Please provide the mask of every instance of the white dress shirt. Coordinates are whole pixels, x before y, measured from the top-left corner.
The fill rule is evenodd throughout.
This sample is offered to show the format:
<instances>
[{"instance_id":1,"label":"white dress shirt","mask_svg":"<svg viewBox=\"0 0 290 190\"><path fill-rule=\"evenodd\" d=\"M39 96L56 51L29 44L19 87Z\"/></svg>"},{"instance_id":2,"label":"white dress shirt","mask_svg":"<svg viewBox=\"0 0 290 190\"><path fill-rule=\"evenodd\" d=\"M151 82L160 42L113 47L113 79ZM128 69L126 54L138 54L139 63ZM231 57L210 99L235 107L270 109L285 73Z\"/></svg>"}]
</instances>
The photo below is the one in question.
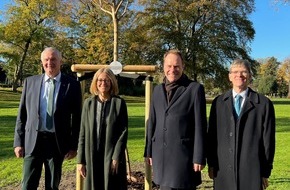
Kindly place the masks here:
<instances>
[{"instance_id":1,"label":"white dress shirt","mask_svg":"<svg viewBox=\"0 0 290 190\"><path fill-rule=\"evenodd\" d=\"M48 99L48 91L50 83L49 80L50 79L45 73L42 83L40 97L40 103L39 101L40 109L39 107L40 118L39 131L55 132L55 127L54 122L53 120L53 125L52 129L48 130L46 127L47 103ZM56 103L60 86L60 82L61 74L60 72L56 77L52 78L55 80L55 84L54 101L54 112L56 107Z\"/></svg>"}]
</instances>

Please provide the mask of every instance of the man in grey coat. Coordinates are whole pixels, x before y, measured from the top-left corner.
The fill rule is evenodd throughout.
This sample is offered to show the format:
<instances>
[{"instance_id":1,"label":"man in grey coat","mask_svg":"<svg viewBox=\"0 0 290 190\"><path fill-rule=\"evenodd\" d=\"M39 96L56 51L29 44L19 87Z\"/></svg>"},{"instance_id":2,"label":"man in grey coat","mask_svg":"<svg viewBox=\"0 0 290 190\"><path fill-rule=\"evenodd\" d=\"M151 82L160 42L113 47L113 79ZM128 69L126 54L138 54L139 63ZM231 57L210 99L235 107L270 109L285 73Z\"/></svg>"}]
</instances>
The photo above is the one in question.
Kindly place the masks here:
<instances>
[{"instance_id":1,"label":"man in grey coat","mask_svg":"<svg viewBox=\"0 0 290 190\"><path fill-rule=\"evenodd\" d=\"M161 190L172 190L179 189L194 190L201 182L201 171L204 167L205 163L204 142L204 138L206 134L206 105L204 89L202 85L189 79L184 73L184 65L181 53L177 50L170 50L164 54L164 71L165 77L163 83L154 88L153 97L147 129L146 144L144 156L148 164L153 165L153 181L160 186Z\"/></svg>"},{"instance_id":2,"label":"man in grey coat","mask_svg":"<svg viewBox=\"0 0 290 190\"><path fill-rule=\"evenodd\" d=\"M45 168L45 189L58 190L61 178L62 164L64 159L70 159L76 156L80 126L81 108L81 90L79 82L60 72L61 64L61 54L56 48L48 47L41 54L42 65L45 72L44 74L32 76L25 79L16 122L14 141L14 151L17 158L24 157L22 187L23 190L36 190L38 186L42 171L43 164ZM49 107L52 109L47 109Z\"/></svg>"},{"instance_id":3,"label":"man in grey coat","mask_svg":"<svg viewBox=\"0 0 290 190\"><path fill-rule=\"evenodd\" d=\"M209 121L207 154L208 158L209 174L210 178L214 179L214 190L260 190L268 188L268 179L271 173L273 163L275 147L275 116L273 104L268 98L254 91L248 87L251 77L250 62L238 59L231 64L229 71L229 79L232 83L233 89L215 98L212 104Z\"/></svg>"}]
</instances>

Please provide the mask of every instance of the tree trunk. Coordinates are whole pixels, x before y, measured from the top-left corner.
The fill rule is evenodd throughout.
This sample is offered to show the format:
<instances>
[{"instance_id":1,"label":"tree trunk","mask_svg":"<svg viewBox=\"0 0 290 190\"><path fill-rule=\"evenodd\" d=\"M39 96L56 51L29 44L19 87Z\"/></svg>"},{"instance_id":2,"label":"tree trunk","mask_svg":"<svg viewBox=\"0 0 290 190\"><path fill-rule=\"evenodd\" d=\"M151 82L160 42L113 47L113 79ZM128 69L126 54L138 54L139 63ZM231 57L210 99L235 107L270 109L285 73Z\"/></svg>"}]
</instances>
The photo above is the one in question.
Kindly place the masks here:
<instances>
[{"instance_id":1,"label":"tree trunk","mask_svg":"<svg viewBox=\"0 0 290 190\"><path fill-rule=\"evenodd\" d=\"M17 65L19 64L15 65L15 69L12 82L12 91L15 92L17 91L18 84L17 77L19 70L19 65Z\"/></svg>"},{"instance_id":2,"label":"tree trunk","mask_svg":"<svg viewBox=\"0 0 290 190\"><path fill-rule=\"evenodd\" d=\"M112 16L113 14L112 18L113 16L112 20L113 18L114 32L114 53L112 54L114 54L113 58L114 56L114 61L118 61L118 19L116 18L116 14L113 13Z\"/></svg>"},{"instance_id":3,"label":"tree trunk","mask_svg":"<svg viewBox=\"0 0 290 190\"><path fill-rule=\"evenodd\" d=\"M23 70L23 67L26 57L28 50L29 47L31 42L31 38L29 38L26 42L22 57L18 66L15 70L14 75L12 87L12 91L17 93L18 83L21 78L23 73L22 74Z\"/></svg>"}]
</instances>

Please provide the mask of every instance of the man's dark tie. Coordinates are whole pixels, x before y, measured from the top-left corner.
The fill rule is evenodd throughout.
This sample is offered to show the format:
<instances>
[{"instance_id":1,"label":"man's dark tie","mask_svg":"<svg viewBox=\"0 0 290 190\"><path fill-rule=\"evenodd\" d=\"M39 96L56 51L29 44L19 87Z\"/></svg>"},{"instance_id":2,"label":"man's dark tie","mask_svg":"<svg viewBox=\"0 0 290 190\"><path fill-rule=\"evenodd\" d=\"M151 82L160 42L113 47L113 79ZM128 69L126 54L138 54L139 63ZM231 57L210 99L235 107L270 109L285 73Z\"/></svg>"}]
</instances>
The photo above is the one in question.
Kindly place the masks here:
<instances>
[{"instance_id":1,"label":"man's dark tie","mask_svg":"<svg viewBox=\"0 0 290 190\"><path fill-rule=\"evenodd\" d=\"M46 126L46 127L48 130L52 129L53 125L53 119L54 103L54 98L55 84L55 80L53 79L48 79L50 80L49 85L48 92L47 109Z\"/></svg>"},{"instance_id":2,"label":"man's dark tie","mask_svg":"<svg viewBox=\"0 0 290 190\"><path fill-rule=\"evenodd\" d=\"M237 94L235 98L235 105L234 105L237 116L241 115L240 114L241 108L241 104L242 96L238 94Z\"/></svg>"}]
</instances>

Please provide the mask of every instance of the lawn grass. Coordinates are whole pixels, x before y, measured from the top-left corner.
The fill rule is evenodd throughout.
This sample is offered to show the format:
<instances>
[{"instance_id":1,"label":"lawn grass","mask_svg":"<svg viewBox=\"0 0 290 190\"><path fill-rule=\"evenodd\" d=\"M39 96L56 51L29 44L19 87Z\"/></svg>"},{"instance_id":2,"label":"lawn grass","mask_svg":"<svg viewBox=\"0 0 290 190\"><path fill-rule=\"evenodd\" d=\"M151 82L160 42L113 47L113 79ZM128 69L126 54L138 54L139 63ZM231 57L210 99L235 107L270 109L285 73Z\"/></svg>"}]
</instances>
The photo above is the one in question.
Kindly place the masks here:
<instances>
[{"instance_id":1,"label":"lawn grass","mask_svg":"<svg viewBox=\"0 0 290 190\"><path fill-rule=\"evenodd\" d=\"M21 180L23 159L18 159L14 156L13 147L13 142L15 122L20 98L20 93L15 93L5 90L0 90L0 189L3 189L8 186L17 186ZM290 100L286 99L273 99L276 113L276 121L277 125L276 134L276 150L274 166L270 180L270 186L266 190L286 190L290 189L290 145L289 147L290 139ZM145 131L144 127L145 123L144 118L145 105L143 97L128 97L124 96L128 106L129 122L128 149L131 165L142 165L143 161L144 141ZM65 161L63 167L64 172L74 171L76 162L75 159L69 161ZM211 189L212 182L208 179L206 169L203 172L203 179L204 181L200 189ZM207 106L207 114L209 114L210 102Z\"/></svg>"}]
</instances>

